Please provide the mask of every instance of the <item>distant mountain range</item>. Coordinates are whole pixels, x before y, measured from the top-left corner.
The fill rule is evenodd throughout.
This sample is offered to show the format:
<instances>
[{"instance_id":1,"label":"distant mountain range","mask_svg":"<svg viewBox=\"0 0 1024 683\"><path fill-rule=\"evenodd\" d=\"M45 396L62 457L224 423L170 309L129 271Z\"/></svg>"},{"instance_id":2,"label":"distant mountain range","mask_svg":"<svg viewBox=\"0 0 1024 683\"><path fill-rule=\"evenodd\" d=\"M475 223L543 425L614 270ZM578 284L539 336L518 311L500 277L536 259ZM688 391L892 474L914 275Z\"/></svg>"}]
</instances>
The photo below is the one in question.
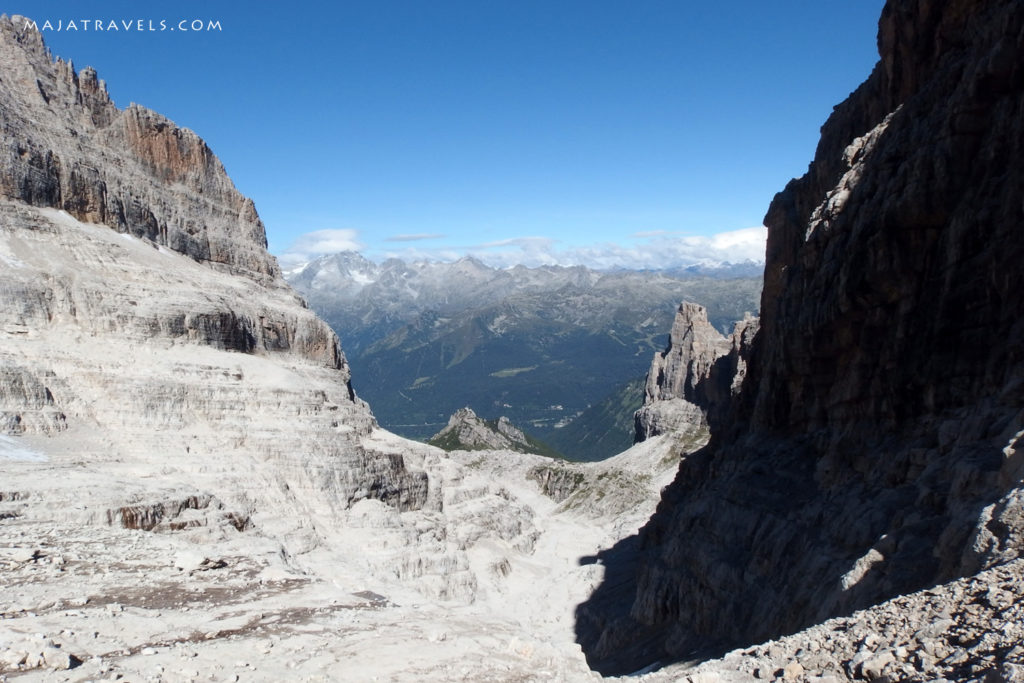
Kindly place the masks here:
<instances>
[{"instance_id":1,"label":"distant mountain range","mask_svg":"<svg viewBox=\"0 0 1024 683\"><path fill-rule=\"evenodd\" d=\"M598 271L581 266L494 269L469 256L453 263L388 261L377 264L352 251L320 258L287 274L287 279L339 335L352 367L354 389L370 403L381 425L404 436L425 439L436 433L456 410L468 405L485 419L503 416L577 460L608 457L631 438L633 401L618 397L622 387L646 374L653 352L663 350L677 305L684 299L704 304L713 325L726 332L746 311L757 312L761 286L761 267L751 263L715 267L704 265L670 271ZM607 434L607 427L572 424L605 399L610 402L599 410L603 415L615 405L630 418L617 420L623 433Z\"/></svg>"}]
</instances>

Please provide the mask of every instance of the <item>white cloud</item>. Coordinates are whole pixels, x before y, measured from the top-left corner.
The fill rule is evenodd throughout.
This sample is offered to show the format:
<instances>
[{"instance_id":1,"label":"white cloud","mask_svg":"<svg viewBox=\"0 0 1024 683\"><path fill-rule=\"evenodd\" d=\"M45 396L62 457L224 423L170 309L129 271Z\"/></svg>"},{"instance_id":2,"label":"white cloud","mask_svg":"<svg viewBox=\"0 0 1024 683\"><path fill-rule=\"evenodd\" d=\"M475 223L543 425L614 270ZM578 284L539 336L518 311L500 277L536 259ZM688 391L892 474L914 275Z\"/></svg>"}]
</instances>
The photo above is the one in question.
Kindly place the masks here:
<instances>
[{"instance_id":1,"label":"white cloud","mask_svg":"<svg viewBox=\"0 0 1024 683\"><path fill-rule=\"evenodd\" d=\"M343 251L361 251L365 246L358 241L358 231L354 229L324 229L302 234L279 256L279 261L284 268L307 262L321 255L335 253Z\"/></svg>"},{"instance_id":2,"label":"white cloud","mask_svg":"<svg viewBox=\"0 0 1024 683\"><path fill-rule=\"evenodd\" d=\"M540 237L520 237L457 248L426 249L413 247L388 251L383 255L410 261L422 260L451 261L468 254L492 266L505 267L520 264L532 267L542 265L584 265L598 269L624 268L631 269L658 269L727 263L764 262L767 231L765 227L754 227L706 236L687 236L663 232L635 235L630 244L603 243L582 247L561 246L555 239Z\"/></svg>"},{"instance_id":3,"label":"white cloud","mask_svg":"<svg viewBox=\"0 0 1024 683\"><path fill-rule=\"evenodd\" d=\"M441 239L447 236L446 235L433 233L418 233L416 234L401 234L392 236L385 238L385 241L392 242L405 242Z\"/></svg>"},{"instance_id":4,"label":"white cloud","mask_svg":"<svg viewBox=\"0 0 1024 683\"><path fill-rule=\"evenodd\" d=\"M482 244L467 249L467 253L490 265L503 267L521 264L529 266L548 265L567 265L560 260L560 255L554 239L542 237L519 237Z\"/></svg>"},{"instance_id":5,"label":"white cloud","mask_svg":"<svg viewBox=\"0 0 1024 683\"><path fill-rule=\"evenodd\" d=\"M705 236L685 235L663 231L633 234L627 243L601 243L582 247L566 246L551 237L524 236L465 246L429 246L411 245L392 249L374 250L365 254L372 259L398 258L408 261L454 261L468 254L494 267L508 267L519 264L533 267L543 265L584 265L598 269L626 268L631 269L661 269L727 263L764 262L767 229L760 226ZM307 262L318 255L347 250L363 251L356 230L322 230L302 235L278 258L285 269ZM385 241L419 242L443 236L424 235L397 235Z\"/></svg>"},{"instance_id":6,"label":"white cloud","mask_svg":"<svg viewBox=\"0 0 1024 683\"><path fill-rule=\"evenodd\" d=\"M764 261L767 230L764 226L760 226L716 234L711 237L711 244L714 249L751 254L750 260Z\"/></svg>"}]
</instances>

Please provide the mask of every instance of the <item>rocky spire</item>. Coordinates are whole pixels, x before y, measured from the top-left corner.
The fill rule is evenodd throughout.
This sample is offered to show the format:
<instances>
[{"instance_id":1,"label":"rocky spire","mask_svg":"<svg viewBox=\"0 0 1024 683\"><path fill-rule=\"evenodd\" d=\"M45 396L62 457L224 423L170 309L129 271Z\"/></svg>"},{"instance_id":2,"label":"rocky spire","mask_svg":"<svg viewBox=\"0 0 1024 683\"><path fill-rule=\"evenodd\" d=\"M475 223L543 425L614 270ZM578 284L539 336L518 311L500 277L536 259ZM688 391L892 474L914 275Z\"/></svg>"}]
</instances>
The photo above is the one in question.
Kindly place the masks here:
<instances>
[{"instance_id":1,"label":"rocky spire","mask_svg":"<svg viewBox=\"0 0 1024 683\"><path fill-rule=\"evenodd\" d=\"M655 354L646 382L644 404L634 415L635 440L639 442L656 435L668 432L692 435L705 432L709 422L709 414L718 415L726 410L732 395L738 390L746 371L746 360L757 326L757 319L749 315L737 324L730 338L723 336L709 323L705 307L684 301L679 307L671 330L669 344L663 352Z\"/></svg>"}]
</instances>

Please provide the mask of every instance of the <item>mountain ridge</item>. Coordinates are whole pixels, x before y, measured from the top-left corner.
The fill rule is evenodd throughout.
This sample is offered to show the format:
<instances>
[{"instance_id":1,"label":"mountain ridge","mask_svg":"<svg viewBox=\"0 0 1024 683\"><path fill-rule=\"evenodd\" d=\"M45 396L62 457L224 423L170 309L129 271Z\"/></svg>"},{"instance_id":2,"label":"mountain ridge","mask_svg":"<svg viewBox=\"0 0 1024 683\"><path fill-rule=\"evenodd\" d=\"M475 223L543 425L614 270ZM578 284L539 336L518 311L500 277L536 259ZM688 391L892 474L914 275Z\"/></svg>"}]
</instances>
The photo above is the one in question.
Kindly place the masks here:
<instances>
[{"instance_id":1,"label":"mountain ridge","mask_svg":"<svg viewBox=\"0 0 1024 683\"><path fill-rule=\"evenodd\" d=\"M198 135L137 104L118 110L93 68L76 72L71 63L52 56L38 31L27 27L25 19L17 15L0 23L5 39L7 72L0 85L6 104L4 124L6 154L0 161L0 194L34 205L64 210L79 220L107 225L122 233L142 237L192 258L266 284L280 283L280 270L275 259L266 252L266 232L251 200L239 193L215 155ZM69 143L69 124L84 134ZM73 103L67 110L57 111L57 103ZM21 130L35 130L32 138L18 134Z\"/></svg>"},{"instance_id":2,"label":"mountain ridge","mask_svg":"<svg viewBox=\"0 0 1024 683\"><path fill-rule=\"evenodd\" d=\"M237 191L221 164L198 135L141 106L117 109L92 68L76 72L69 62L53 58L39 34L16 17L0 19L0 121L7 153L0 156L0 318L3 332L0 425L13 434L79 440L84 458L103 463L114 457L145 468L153 456L170 448L180 485L213 497L271 528L288 524L287 515L271 516L266 511L308 507L338 511L367 496L403 507L418 508L427 500L426 474L397 457L362 444L378 428L369 408L353 393L348 363L335 333L311 312L282 278L274 258L267 253L265 231L252 202ZM252 482L245 482L227 463L218 478L203 461L214 453L216 463L248 462ZM273 414L274 404L291 403L301 420Z\"/></svg>"},{"instance_id":3,"label":"mountain ridge","mask_svg":"<svg viewBox=\"0 0 1024 683\"><path fill-rule=\"evenodd\" d=\"M623 271L599 272L582 266L497 269L469 257L453 263L406 263L395 258L378 265L351 251L321 259L289 279L313 308L336 330L353 362L355 391L370 401L381 424L405 436L426 439L445 424L450 414L467 404L489 419L504 415L547 443L558 441L568 457L592 460L596 451L609 456L607 443L631 443L631 427L616 427L614 436L598 428L579 430L587 438L576 443L559 437L558 430L608 395L610 388L638 379L648 370L650 354L661 349L675 309L682 299L703 301L711 312L711 320L724 331L757 306L760 278L716 278L693 273Z\"/></svg>"}]
</instances>

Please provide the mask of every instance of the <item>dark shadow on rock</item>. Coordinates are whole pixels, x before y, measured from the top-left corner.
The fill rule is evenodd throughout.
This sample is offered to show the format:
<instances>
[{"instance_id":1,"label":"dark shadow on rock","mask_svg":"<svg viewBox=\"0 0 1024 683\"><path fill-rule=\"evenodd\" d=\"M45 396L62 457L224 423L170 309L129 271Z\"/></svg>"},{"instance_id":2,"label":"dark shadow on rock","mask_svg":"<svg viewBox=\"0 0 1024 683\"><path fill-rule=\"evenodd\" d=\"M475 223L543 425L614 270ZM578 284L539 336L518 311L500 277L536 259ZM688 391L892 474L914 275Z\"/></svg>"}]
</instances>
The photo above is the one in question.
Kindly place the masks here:
<instances>
[{"instance_id":1,"label":"dark shadow on rock","mask_svg":"<svg viewBox=\"0 0 1024 683\"><path fill-rule=\"evenodd\" d=\"M605 575L600 585L590 598L576 608L576 642L580 644L590 668L605 676L625 675L642 669L662 659L653 632L647 646L620 648L622 642L636 643L638 625L630 617L630 609L635 595L640 545L640 535L632 535L594 556L579 558L580 565L600 564L605 567Z\"/></svg>"},{"instance_id":2,"label":"dark shadow on rock","mask_svg":"<svg viewBox=\"0 0 1024 683\"><path fill-rule=\"evenodd\" d=\"M858 443L874 469L830 481L821 470L831 457L847 462L857 454L836 449L826 456L812 445L793 440L757 447L747 442L741 455L734 446L702 449L682 463L678 478L664 493L658 511L640 532L579 563L605 565L605 578L589 599L576 608L576 637L592 669L604 675L626 675L649 666L716 659L727 651L783 637L833 617L845 616L893 597L931 587L978 570L966 549L975 546L976 522L989 509L993 519L985 528L999 537L1002 498L1020 484L991 485L1001 471L1001 451L993 447L935 457L922 471L900 480L895 477L923 455L900 438ZM1016 421L998 428L1012 434L1024 426ZM1005 545L1008 532L991 542Z\"/></svg>"},{"instance_id":3,"label":"dark shadow on rock","mask_svg":"<svg viewBox=\"0 0 1024 683\"><path fill-rule=\"evenodd\" d=\"M769 233L760 322L741 390L726 412L710 411L711 446L685 459L651 520L638 535L607 551L608 577L577 611L577 638L598 671L623 671L658 660L676 662L717 643L737 648L778 637L892 598L970 574L1021 555L1024 532L1024 465L1013 460L1024 447L1024 270L1024 237L1019 187L1024 186L1024 68L1024 5L1014 0L928 2L888 0L878 28L881 60L872 75L828 118L810 171L777 195L764 219Z\"/></svg>"}]
</instances>

